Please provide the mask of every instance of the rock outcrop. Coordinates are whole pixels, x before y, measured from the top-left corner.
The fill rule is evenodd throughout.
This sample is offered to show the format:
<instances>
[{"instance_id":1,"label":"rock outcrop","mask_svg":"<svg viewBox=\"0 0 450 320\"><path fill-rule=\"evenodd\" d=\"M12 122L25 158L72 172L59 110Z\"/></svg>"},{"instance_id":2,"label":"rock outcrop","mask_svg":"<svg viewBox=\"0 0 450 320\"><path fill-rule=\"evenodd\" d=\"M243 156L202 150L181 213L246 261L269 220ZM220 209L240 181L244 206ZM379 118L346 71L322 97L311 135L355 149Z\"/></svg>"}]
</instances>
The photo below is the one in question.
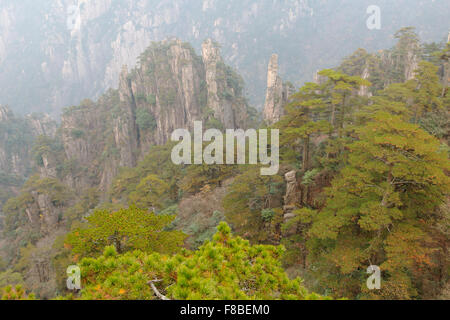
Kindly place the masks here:
<instances>
[{"instance_id":1,"label":"rock outcrop","mask_svg":"<svg viewBox=\"0 0 450 320\"><path fill-rule=\"evenodd\" d=\"M324 84L327 80L327 78L326 77L319 74L319 70L317 70L314 74L313 78L313 82L319 85L320 85Z\"/></svg>"},{"instance_id":2,"label":"rock outcrop","mask_svg":"<svg viewBox=\"0 0 450 320\"><path fill-rule=\"evenodd\" d=\"M344 60L337 70L351 76L355 76L371 82L371 86L361 86L354 93L362 97L371 97L375 91L382 90L393 83L402 83L414 79L416 75L416 71L419 65L421 53L420 43L413 33L406 33L411 32L408 28L404 33L400 33L397 44L392 49L386 50L381 50L376 53L369 53L363 49L358 49L351 55ZM316 73L314 77L314 82L318 84L323 84L327 79Z\"/></svg>"},{"instance_id":3,"label":"rock outcrop","mask_svg":"<svg viewBox=\"0 0 450 320\"><path fill-rule=\"evenodd\" d=\"M117 90L110 90L96 102L88 100L83 101L80 106L67 109L62 116L61 135L66 161L74 161L78 170L84 168L92 174L71 174L64 178L68 186L77 189L100 185L100 190L106 190L120 167L133 167L148 151L152 145L162 145L169 141L173 131L180 128L192 129L195 121L203 121L207 124L221 126L217 129L245 128L248 116L248 106L243 94L243 80L229 67L224 64L218 47L212 40L207 40L203 46L202 56L198 56L190 45L177 39L169 39L158 43L153 43L140 57L140 65L129 72L127 66L123 66Z\"/></svg>"},{"instance_id":4,"label":"rock outcrop","mask_svg":"<svg viewBox=\"0 0 450 320\"><path fill-rule=\"evenodd\" d=\"M218 46L215 45L211 39L209 39L203 43L202 48L202 56L205 67L206 78L207 90L208 107L213 110L215 118L217 118L224 114L223 109L220 104L220 100L218 95L217 76L217 66L219 62L222 62L221 59ZM234 119L227 119L228 121ZM229 117L229 114L225 115Z\"/></svg>"},{"instance_id":5,"label":"rock outcrop","mask_svg":"<svg viewBox=\"0 0 450 320\"><path fill-rule=\"evenodd\" d=\"M4 203L10 198L18 194L23 184L30 176L36 162L35 154L36 150L33 149L34 143L37 137L45 134L50 135L54 134L56 129L56 122L46 115L31 115L24 117L15 116L8 107L0 105L0 212ZM44 174L56 176L56 171L44 170L50 165L43 156L42 163Z\"/></svg>"},{"instance_id":6,"label":"rock outcrop","mask_svg":"<svg viewBox=\"0 0 450 320\"><path fill-rule=\"evenodd\" d=\"M316 69L337 64L346 53L357 47L384 47L391 42L391 36L400 26L410 24L410 18L420 10L432 24L420 27L418 31L429 39L438 39L448 31L448 3L444 1L398 0L404 3L389 8L396 19L395 23L385 24L374 42L369 30L361 27L361 8L357 6L342 6L338 1L322 0L292 0L288 1L234 0L221 1L215 0L90 0L41 0L33 8L25 1L0 1L0 103L10 105L23 114L41 110L58 116L64 107L80 103L79 97L96 99L110 87L117 88L122 65L134 68L138 57L152 41L159 41L174 35L193 44L196 49L200 49L202 41L211 36L223 46L225 61L238 69L248 84L248 95L254 106L263 107L266 79L264 72L267 56L276 50L294 58L286 61L285 75L300 82L311 81L310 76ZM348 41L348 34L353 34L352 41ZM329 23L332 12L334 23ZM336 28L337 24L346 27Z\"/></svg>"},{"instance_id":7,"label":"rock outcrop","mask_svg":"<svg viewBox=\"0 0 450 320\"><path fill-rule=\"evenodd\" d=\"M297 177L297 171L291 171L285 174L286 186L286 194L284 198L284 209L283 207L285 223L296 216L291 212L296 209L298 204L300 203L301 197L301 191L298 184Z\"/></svg>"},{"instance_id":8,"label":"rock outcrop","mask_svg":"<svg viewBox=\"0 0 450 320\"><path fill-rule=\"evenodd\" d=\"M21 183L13 186L22 194L20 207L24 209L30 227L47 236L58 227L65 209L78 201L80 195L92 188L99 190L104 197L121 167L134 167L145 156L152 145L160 145L168 142L173 131L180 128L192 129L195 121L218 125L223 128L246 128L247 110L248 106L243 95L242 79L229 67L223 63L219 50L211 41L205 42L203 56L198 56L190 45L174 39L157 43L153 43L141 56L140 65L130 71L126 65L122 67L118 89L108 91L95 102L85 99L80 105L67 108L62 115L60 129L56 128L47 116L31 116L16 119L6 107L0 107L0 172L16 172L22 183L31 171L31 163L37 167L37 174L31 177L20 190ZM8 150L11 127L4 131L5 123L18 127L24 133L29 132L27 143L18 144L24 148ZM3 196L0 192L0 208Z\"/></svg>"},{"instance_id":9,"label":"rock outcrop","mask_svg":"<svg viewBox=\"0 0 450 320\"><path fill-rule=\"evenodd\" d=\"M230 67L226 66L220 54L219 45L209 38L202 44L202 56L206 74L207 94L208 99L207 102L208 107L213 110L215 118L223 124L225 129L232 129L245 127L247 119L247 111L243 106L243 82L242 78L235 73Z\"/></svg>"},{"instance_id":10,"label":"rock outcrop","mask_svg":"<svg viewBox=\"0 0 450 320\"><path fill-rule=\"evenodd\" d=\"M37 136L44 135L50 136L55 134L57 125L48 115L31 115L24 117L15 116L8 107L0 105L0 173L10 177L9 181L18 179L22 180L28 176L32 168L32 148L34 140ZM7 179L0 180L0 186L3 186Z\"/></svg>"},{"instance_id":11,"label":"rock outcrop","mask_svg":"<svg viewBox=\"0 0 450 320\"><path fill-rule=\"evenodd\" d=\"M136 102L132 87L131 80L128 76L128 69L125 64L120 75L119 86L119 97L120 101L119 105L120 111L118 116L113 119L113 127L114 141L116 146L120 146L119 153L119 166L135 167L136 163L136 151L138 147L138 128L136 122Z\"/></svg>"},{"instance_id":12,"label":"rock outcrop","mask_svg":"<svg viewBox=\"0 0 450 320\"><path fill-rule=\"evenodd\" d=\"M9 120L12 115L12 112L5 106L0 105L0 121L4 122Z\"/></svg>"},{"instance_id":13,"label":"rock outcrop","mask_svg":"<svg viewBox=\"0 0 450 320\"><path fill-rule=\"evenodd\" d=\"M57 125L56 121L51 118L48 114L32 114L26 116L26 119L30 125L35 136L44 136L53 137L56 135Z\"/></svg>"},{"instance_id":14,"label":"rock outcrop","mask_svg":"<svg viewBox=\"0 0 450 320\"><path fill-rule=\"evenodd\" d=\"M448 49L445 57L443 57L444 61L443 70L443 76L442 74L443 84L444 90L449 90L447 89L450 85L450 49ZM449 31L447 42L447 48L450 48L450 33Z\"/></svg>"},{"instance_id":15,"label":"rock outcrop","mask_svg":"<svg viewBox=\"0 0 450 320\"><path fill-rule=\"evenodd\" d=\"M362 97L371 97L372 95L372 93L370 91L368 86L361 85L358 91L358 95ZM369 80L370 76L369 68L370 67L366 66L361 76L361 78L365 80Z\"/></svg>"},{"instance_id":16,"label":"rock outcrop","mask_svg":"<svg viewBox=\"0 0 450 320\"><path fill-rule=\"evenodd\" d=\"M404 73L404 77L405 81L408 81L414 79L416 75L416 71L419 65L420 58L416 52L419 48L412 48L408 51L405 63Z\"/></svg>"},{"instance_id":17,"label":"rock outcrop","mask_svg":"<svg viewBox=\"0 0 450 320\"><path fill-rule=\"evenodd\" d=\"M278 54L273 54L270 59L268 67L267 82L266 98L265 103L263 114L265 120L267 124L271 124L275 123L280 120L284 113L284 105L287 103L290 96L294 91L294 89L292 85L288 83L283 83L283 80L279 77L278 70Z\"/></svg>"},{"instance_id":18,"label":"rock outcrop","mask_svg":"<svg viewBox=\"0 0 450 320\"><path fill-rule=\"evenodd\" d=\"M301 204L302 192L297 177L297 171L293 170L285 174L286 188L286 193L284 197L283 216L283 221L287 227L290 221L297 216L295 210L299 209ZM290 225L290 227L285 229L282 235L283 237L287 237L295 234L297 230L296 229L296 225Z\"/></svg>"}]
</instances>

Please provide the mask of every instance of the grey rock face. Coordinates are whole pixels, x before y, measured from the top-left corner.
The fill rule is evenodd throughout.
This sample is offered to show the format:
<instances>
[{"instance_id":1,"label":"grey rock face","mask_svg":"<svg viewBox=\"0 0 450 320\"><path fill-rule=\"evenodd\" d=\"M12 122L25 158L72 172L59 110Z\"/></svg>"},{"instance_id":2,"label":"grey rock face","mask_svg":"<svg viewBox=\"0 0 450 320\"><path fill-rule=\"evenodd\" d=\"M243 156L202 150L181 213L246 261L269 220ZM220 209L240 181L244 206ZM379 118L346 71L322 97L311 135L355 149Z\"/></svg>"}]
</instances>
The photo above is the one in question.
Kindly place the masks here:
<instances>
[{"instance_id":1,"label":"grey rock face","mask_svg":"<svg viewBox=\"0 0 450 320\"><path fill-rule=\"evenodd\" d=\"M447 61L444 63L443 78L443 82L444 88L448 88L450 84L450 57L447 57ZM450 31L448 35L447 45L450 45Z\"/></svg>"},{"instance_id":2,"label":"grey rock face","mask_svg":"<svg viewBox=\"0 0 450 320\"><path fill-rule=\"evenodd\" d=\"M0 105L0 121L5 122L9 120L12 115L11 111L7 107Z\"/></svg>"},{"instance_id":3,"label":"grey rock face","mask_svg":"<svg viewBox=\"0 0 450 320\"><path fill-rule=\"evenodd\" d=\"M268 124L272 124L280 120L284 113L284 105L288 102L289 96L294 92L294 88L291 85L284 83L278 74L279 67L278 66L278 55L274 53L271 57L268 67L266 97L264 109L264 119Z\"/></svg>"},{"instance_id":4,"label":"grey rock face","mask_svg":"<svg viewBox=\"0 0 450 320\"><path fill-rule=\"evenodd\" d=\"M25 178L30 172L32 167L32 148L34 139L40 135L45 135L52 136L55 134L57 125L48 115L29 115L25 117L21 117L15 116L8 107L0 105L0 172L20 180Z\"/></svg>"},{"instance_id":5,"label":"grey rock face","mask_svg":"<svg viewBox=\"0 0 450 320\"><path fill-rule=\"evenodd\" d=\"M145 156L152 145L162 145L169 141L173 131L180 128L192 129L195 121L202 121L206 124L214 118L224 128L246 128L248 106L244 97L240 77L229 67L224 64L218 47L211 41L206 41L203 47L203 56L198 56L190 45L177 39L170 39L157 43L152 43L148 49L141 54L139 66L129 71L127 65L123 66L119 81L119 90L110 90L96 102L85 100L80 106L67 109L62 116L61 129L61 136L67 161L75 161L80 168L86 168L92 174L69 175L65 178L66 184L75 189L101 185L99 189L106 190L120 167L134 167L141 158Z\"/></svg>"},{"instance_id":6,"label":"grey rock face","mask_svg":"<svg viewBox=\"0 0 450 320\"><path fill-rule=\"evenodd\" d=\"M202 55L205 71L205 75L207 87L207 106L213 110L215 118L221 122L226 129L244 128L247 116L244 103L243 101L238 101L242 96L242 92L236 92L240 89L233 86L228 82L238 79L232 79L233 73L225 64L220 54L220 50L218 44L214 43L212 39L207 39L202 46Z\"/></svg>"},{"instance_id":7,"label":"grey rock face","mask_svg":"<svg viewBox=\"0 0 450 320\"><path fill-rule=\"evenodd\" d=\"M98 0L94 1L74 0L42 0L38 1L1 1L0 7L0 104L8 104L17 112L24 114L37 111L59 114L64 107L79 104L81 98L96 99L110 87L117 88L121 68L125 64L132 68L136 65L138 57L152 41L160 41L170 36L175 36L191 43L199 50L204 39L211 38L222 45L226 62L239 70L248 85L248 93L253 104L263 107L267 60L271 53L278 51L282 62L279 71L285 79L302 82L308 81L315 70L337 64L340 59L357 48L362 47L372 51L388 47L393 43L390 36L402 26L418 26L422 38L430 42L441 39L447 28L449 3L444 1L400 0L380 0L377 4L385 9L383 15L396 17L376 32L361 27L367 18L365 14L368 5L367 1L353 0L351 5L343 6L341 1L321 0L266 1L254 0L247 1L229 0ZM417 11L427 13L418 20ZM347 40L352 33L352 41Z\"/></svg>"},{"instance_id":8,"label":"grey rock face","mask_svg":"<svg viewBox=\"0 0 450 320\"><path fill-rule=\"evenodd\" d=\"M364 97L368 97L372 96L372 94L369 90L369 87L365 86L361 86L358 92L358 95ZM369 79L370 75L369 68L366 66L364 69L363 73L361 76L362 79L367 80Z\"/></svg>"}]
</instances>

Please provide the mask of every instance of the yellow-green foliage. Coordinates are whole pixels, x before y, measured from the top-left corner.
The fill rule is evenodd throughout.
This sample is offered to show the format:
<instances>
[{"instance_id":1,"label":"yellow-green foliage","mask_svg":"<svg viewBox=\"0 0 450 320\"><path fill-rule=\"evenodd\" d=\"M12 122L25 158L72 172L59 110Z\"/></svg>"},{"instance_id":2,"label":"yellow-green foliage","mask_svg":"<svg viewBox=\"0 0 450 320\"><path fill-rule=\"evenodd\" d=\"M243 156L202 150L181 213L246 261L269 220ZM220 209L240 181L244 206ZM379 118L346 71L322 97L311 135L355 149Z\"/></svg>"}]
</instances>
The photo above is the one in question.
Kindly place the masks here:
<instances>
[{"instance_id":1,"label":"yellow-green foliage","mask_svg":"<svg viewBox=\"0 0 450 320\"><path fill-rule=\"evenodd\" d=\"M201 189L207 185L213 188L219 186L221 186L224 181L234 175L236 171L236 167L229 165L212 165L203 164L199 165L189 165L184 176L181 180L179 184L181 190L185 193L189 194L193 194L198 193Z\"/></svg>"},{"instance_id":2,"label":"yellow-green foliage","mask_svg":"<svg viewBox=\"0 0 450 320\"><path fill-rule=\"evenodd\" d=\"M137 208L133 206L127 209L123 209L113 212L105 210L98 210L88 217L86 226L73 231L67 236L66 243L71 247L74 254L81 256L91 256L101 253L106 246L114 245L118 252L122 253L131 250L139 249L145 252L150 252L173 253L179 251L183 243L185 236L181 231L167 231L163 230L176 218L174 216L166 215L157 215L153 212Z\"/></svg>"},{"instance_id":3,"label":"yellow-green foliage","mask_svg":"<svg viewBox=\"0 0 450 320\"><path fill-rule=\"evenodd\" d=\"M156 178L162 180L166 184L168 189L166 193L168 199L172 201L177 201L179 194L179 189L177 184L181 176L181 167L174 164L171 160L171 152L173 145L169 143L163 146L155 146L151 147L147 156L139 164L136 168L123 168L113 182L111 189L111 198L115 201L120 201L126 204L131 201L130 196L134 193L134 202L142 200L147 201L138 195L141 193L137 189L139 185L141 190L146 186L141 182L151 176L155 180Z\"/></svg>"},{"instance_id":4,"label":"yellow-green foliage","mask_svg":"<svg viewBox=\"0 0 450 320\"><path fill-rule=\"evenodd\" d=\"M2 211L6 214L3 223L4 229L7 233L14 232L18 228L25 225L27 227L36 227L30 225L29 217L25 210L37 204L37 196L42 195L47 196L54 207L64 207L74 195L70 193L70 190L58 180L53 178L47 178L41 179L37 174L28 180L23 187L20 194L17 197L9 199L4 206ZM25 238L29 238L30 234L30 230L25 230L27 231L18 235Z\"/></svg>"},{"instance_id":5,"label":"yellow-green foliage","mask_svg":"<svg viewBox=\"0 0 450 320\"><path fill-rule=\"evenodd\" d=\"M0 272L0 288L4 287L8 285L21 285L24 283L23 278L21 273L13 271L12 269L8 269L3 272Z\"/></svg>"},{"instance_id":6,"label":"yellow-green foliage","mask_svg":"<svg viewBox=\"0 0 450 320\"><path fill-rule=\"evenodd\" d=\"M129 195L129 202L138 206L142 208L154 208L159 209L163 208L166 203L168 203L169 197L168 195L169 191L169 185L155 175L149 175L141 180L139 184L137 185L136 190Z\"/></svg>"},{"instance_id":7,"label":"yellow-green foliage","mask_svg":"<svg viewBox=\"0 0 450 320\"><path fill-rule=\"evenodd\" d=\"M316 262L323 267L321 271L326 277L326 286L333 288L338 295L348 292L358 292L361 286L361 278L368 261L380 266L384 272L384 287L389 289L379 293L382 297L396 299L411 298L417 295L412 282L422 268L434 268L431 231L437 217L437 210L444 202L450 191L450 179L446 173L450 168L447 154L441 150L439 141L413 124L404 122L401 117L384 112L380 112L373 116L372 121L357 129L359 140L348 146L350 153L348 164L334 181L328 192L328 202L326 208L317 215L310 231L312 253ZM397 288L395 292L388 291Z\"/></svg>"},{"instance_id":8,"label":"yellow-green foliage","mask_svg":"<svg viewBox=\"0 0 450 320\"><path fill-rule=\"evenodd\" d=\"M230 228L225 223L221 223L216 234L211 242L206 243L194 252L185 251L180 254L170 257L156 253L148 254L138 251L130 252L123 255L118 255L114 247L107 247L102 256L96 259L90 258L84 259L80 262L83 282L82 286L81 299L157 299L148 283L152 280L160 293L171 299L183 300L230 299L323 299L318 295L308 293L306 289L302 287L300 279L290 280L282 268L279 259L283 252L281 247L259 245L251 246L248 241L241 238L232 236Z\"/></svg>"},{"instance_id":9,"label":"yellow-green foliage","mask_svg":"<svg viewBox=\"0 0 450 320\"><path fill-rule=\"evenodd\" d=\"M13 288L12 286L8 286L2 289L0 287L0 298L3 300L34 300L35 298L33 294L27 295L23 288L21 286L17 286Z\"/></svg>"},{"instance_id":10,"label":"yellow-green foliage","mask_svg":"<svg viewBox=\"0 0 450 320\"><path fill-rule=\"evenodd\" d=\"M226 218L236 232L240 235L253 241L264 241L268 239L267 231L263 227L265 222L262 215L262 210L277 208L281 206L281 200L284 190L284 183L282 178L278 175L272 176L261 176L259 168L250 168L242 174L236 177L228 189L228 193L225 197L223 203Z\"/></svg>"}]
</instances>

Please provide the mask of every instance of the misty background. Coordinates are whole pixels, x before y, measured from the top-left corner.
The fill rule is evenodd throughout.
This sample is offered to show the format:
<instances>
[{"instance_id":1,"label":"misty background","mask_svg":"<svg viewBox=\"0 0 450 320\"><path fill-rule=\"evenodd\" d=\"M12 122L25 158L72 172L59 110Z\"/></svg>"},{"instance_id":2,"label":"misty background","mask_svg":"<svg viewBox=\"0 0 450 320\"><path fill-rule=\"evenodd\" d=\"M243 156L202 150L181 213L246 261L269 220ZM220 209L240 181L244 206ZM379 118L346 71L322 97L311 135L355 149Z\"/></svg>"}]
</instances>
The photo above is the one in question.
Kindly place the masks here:
<instances>
[{"instance_id":1,"label":"misty background","mask_svg":"<svg viewBox=\"0 0 450 320\"><path fill-rule=\"evenodd\" d=\"M248 97L252 105L260 108L264 102L264 92L266 88L267 64L272 53L279 54L280 76L298 85L311 80L316 70L336 65L341 59L361 47L374 51L390 47L394 42L393 34L403 26L414 26L423 42L445 41L449 28L450 0L231 0L20 0L0 0L0 104L9 106L14 113L23 114L43 111L57 117L64 107L77 104L85 98L94 99L111 87L117 87L122 66L134 67L139 56L151 42L173 37L192 43L199 55L202 41L209 37L220 43L225 61L236 69L244 78ZM381 7L381 30L369 30L365 24L369 16L366 12L369 4ZM73 7L79 9L79 21Z\"/></svg>"}]
</instances>

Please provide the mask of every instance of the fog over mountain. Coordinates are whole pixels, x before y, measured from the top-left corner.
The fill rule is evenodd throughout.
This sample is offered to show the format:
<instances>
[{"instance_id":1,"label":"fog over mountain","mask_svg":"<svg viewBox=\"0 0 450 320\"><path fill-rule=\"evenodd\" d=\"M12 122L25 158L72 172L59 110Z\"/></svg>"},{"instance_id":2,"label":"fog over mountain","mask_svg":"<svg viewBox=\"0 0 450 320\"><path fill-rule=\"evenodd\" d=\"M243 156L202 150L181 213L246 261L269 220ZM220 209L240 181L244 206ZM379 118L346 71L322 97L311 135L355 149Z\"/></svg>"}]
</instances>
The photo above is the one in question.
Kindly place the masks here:
<instances>
[{"instance_id":1,"label":"fog over mountain","mask_svg":"<svg viewBox=\"0 0 450 320\"><path fill-rule=\"evenodd\" d=\"M207 38L211 38L221 44L225 61L236 69L244 78L250 103L260 108L264 101L264 91L266 87L267 67L271 54L278 53L281 77L297 84L310 80L317 69L333 66L342 58L360 47L373 51L389 47L394 43L392 35L402 26L415 26L420 37L424 42L441 41L447 36L450 2L445 0L338 0L266 0L262 1L250 0L74 0L0 0L0 104L7 105L16 113L47 112L57 116L64 107L79 103L83 98L95 98L111 87L117 87L120 71L125 63L129 69L135 66L138 57L152 42L174 37L191 43L199 53L201 49L201 43ZM381 9L382 26L380 30L370 30L365 26L369 16L366 12L368 5L378 5Z\"/></svg>"},{"instance_id":2,"label":"fog over mountain","mask_svg":"<svg viewBox=\"0 0 450 320\"><path fill-rule=\"evenodd\" d=\"M0 300L194 300L199 311L210 300L250 301L227 304L217 315L283 318L284 307L265 311L273 300L450 300L450 23L450 0L0 0ZM161 307L167 319L206 314L182 309Z\"/></svg>"}]
</instances>

